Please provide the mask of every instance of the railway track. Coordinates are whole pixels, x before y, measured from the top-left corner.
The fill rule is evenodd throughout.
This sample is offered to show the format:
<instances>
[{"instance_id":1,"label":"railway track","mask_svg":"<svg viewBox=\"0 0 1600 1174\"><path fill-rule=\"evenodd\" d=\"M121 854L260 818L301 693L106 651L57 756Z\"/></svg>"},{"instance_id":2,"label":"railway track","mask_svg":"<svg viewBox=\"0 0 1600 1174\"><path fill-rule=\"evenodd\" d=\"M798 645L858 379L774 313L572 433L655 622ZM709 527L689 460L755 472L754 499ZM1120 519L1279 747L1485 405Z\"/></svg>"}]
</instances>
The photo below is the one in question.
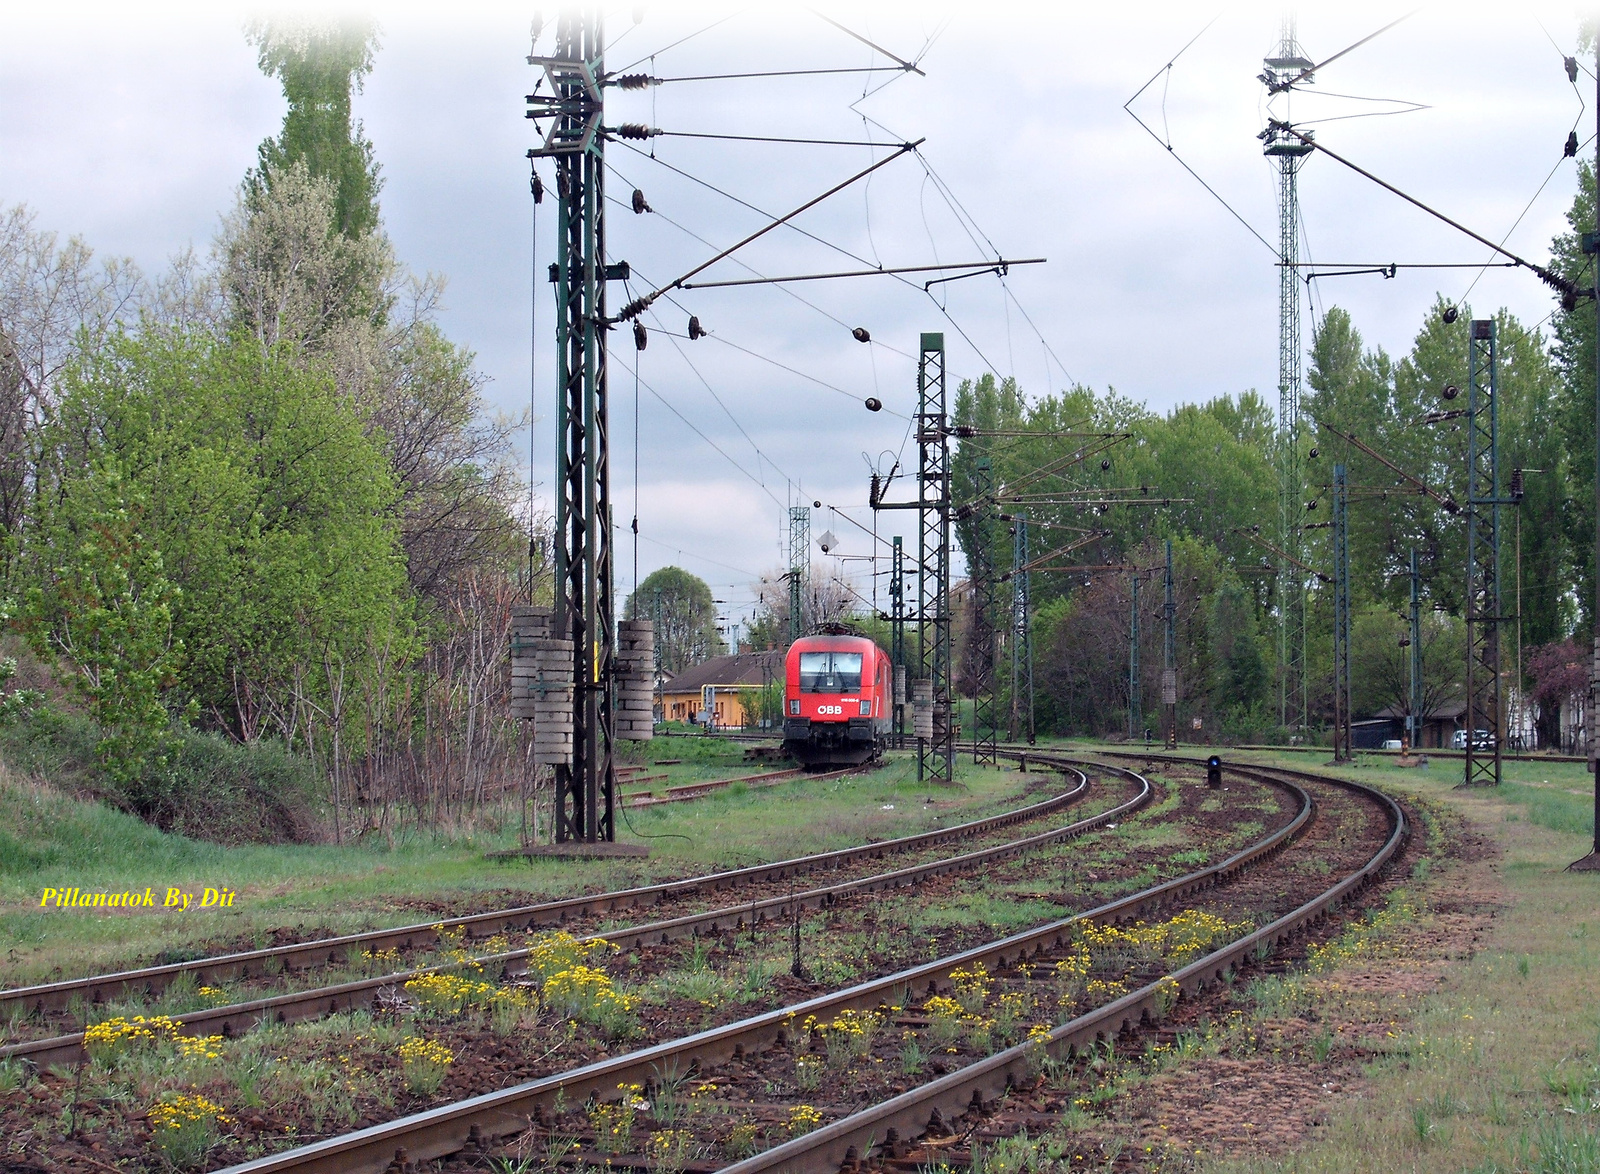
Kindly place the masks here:
<instances>
[{"instance_id":1,"label":"railway track","mask_svg":"<svg viewBox=\"0 0 1600 1174\"><path fill-rule=\"evenodd\" d=\"M1128 921L1238 881L1277 856L1315 821L1317 808L1308 789L1279 771L1233 766L1231 773L1290 795L1297 811L1286 824L1221 862L1076 915L780 1009L307 1146L230 1167L230 1173L409 1170L414 1164L456 1154L477 1162L497 1140L524 1133L590 1097L613 1099L619 1086L645 1085L666 1071L713 1073L720 1066L752 1065L773 1051L794 1047L806 1024L886 1007L904 1008L912 999L950 990L957 974L981 968L995 975L1066 948L1083 924ZM760 1168L837 1171L853 1146L857 1160L869 1152L867 1135L885 1139L887 1127L920 1133L933 1109L956 1113L958 1101L1017 1074L1028 1049L1008 1049L857 1114L851 1114L750 1160ZM1373 803L1388 803L1389 845L1319 897L1224 949L1215 951L1171 976L1184 990L1214 980L1251 952L1277 941L1354 890L1386 861L1405 830L1403 814L1389 801L1361 785L1335 783ZM1053 1030L1047 1047L1060 1051L1133 1022L1158 1006L1161 990L1148 985ZM1146 791L1150 781L1128 768L1110 767ZM1054 758L1033 748L1027 756L1040 761ZM652 1165L620 1156L621 1165Z\"/></svg>"},{"instance_id":2,"label":"railway track","mask_svg":"<svg viewBox=\"0 0 1600 1174\"><path fill-rule=\"evenodd\" d=\"M1373 788L1324 775L1287 769L1234 767L1233 772L1247 777L1274 774L1340 788L1366 798L1387 817L1390 832L1369 858L1323 891L1260 928L1109 1003L1053 1028L1046 1037L1008 1048L921 1087L831 1123L815 1131L725 1167L724 1174L760 1174L774 1170L826 1174L848 1167L853 1170L917 1160L916 1140L928 1132L944 1134L965 1117L969 1135L1005 1093L1030 1081L1044 1054L1058 1061L1159 1018L1178 992L1189 996L1225 980L1232 971L1320 921L1372 881L1399 851L1408 832L1404 813L1394 800ZM1201 760L1128 753L1118 757L1198 764ZM938 1155L924 1155L926 1163L938 1160Z\"/></svg>"},{"instance_id":3,"label":"railway track","mask_svg":"<svg viewBox=\"0 0 1600 1174\"><path fill-rule=\"evenodd\" d=\"M825 908L853 896L915 885L938 877L995 864L1111 824L1150 803L1152 790L1146 781L1131 797L1097 814L1071 824L977 850L804 891L744 901L734 905L604 931L579 940L603 939L622 949L793 918L799 911ZM373 1005L388 991L400 989L408 981L439 968L423 966L373 977L183 1014L180 1031L185 1035L237 1037L260 1022L300 1022ZM878 858L890 852L965 838L1046 816L1080 799L1088 789L1087 774L1071 766L1063 768L1077 779L1072 789L1044 802L952 828L850 850L800 859L813 868L821 860L847 861ZM0 1060L20 1060L40 1068L74 1063L85 1054L82 1031L0 1047ZM481 955L473 962L515 976L524 969L533 950L528 948ZM679 888L692 882L673 882L652 888L657 891Z\"/></svg>"},{"instance_id":4,"label":"railway track","mask_svg":"<svg viewBox=\"0 0 1600 1174\"><path fill-rule=\"evenodd\" d=\"M440 932L463 934L467 941L486 939L498 933L528 930L738 887L784 881L809 873L826 871L974 837L1052 814L1080 800L1087 791L1087 777L1075 771L1076 785L1064 793L1034 804L953 826L884 841L672 881L387 928L0 991L0 1018L65 1010L74 1003L95 1004L130 995L153 998L182 975L202 984L322 966L359 951L411 950L438 943ZM829 778L849 772L840 771L816 778Z\"/></svg>"}]
</instances>

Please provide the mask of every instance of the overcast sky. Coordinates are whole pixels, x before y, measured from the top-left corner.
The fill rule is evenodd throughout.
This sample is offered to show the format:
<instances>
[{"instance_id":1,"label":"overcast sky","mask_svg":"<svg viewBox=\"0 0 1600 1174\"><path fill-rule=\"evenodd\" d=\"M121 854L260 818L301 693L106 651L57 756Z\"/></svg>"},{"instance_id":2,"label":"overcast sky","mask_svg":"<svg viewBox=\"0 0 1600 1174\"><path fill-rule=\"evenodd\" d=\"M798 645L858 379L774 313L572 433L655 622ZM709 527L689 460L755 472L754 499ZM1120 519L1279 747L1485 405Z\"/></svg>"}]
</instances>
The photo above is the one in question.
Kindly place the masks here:
<instances>
[{"instance_id":1,"label":"overcast sky","mask_svg":"<svg viewBox=\"0 0 1600 1174\"><path fill-rule=\"evenodd\" d=\"M907 439L919 331L944 330L952 380L995 370L1035 397L1077 381L1165 408L1256 388L1276 404L1278 314L1276 257L1122 108L1157 73L1133 109L1260 234L1276 242L1275 174L1255 137L1269 114L1257 73L1280 39L1280 9L1258 4L1208 10L1189 5L828 5L823 12L924 71L662 84L643 93L608 92L607 123L642 122L668 130L924 144L795 222L820 241L783 228L704 275L708 279L969 260L996 254L1049 262L933 288L888 277L683 293L655 305L634 430L634 346L625 332L614 336L614 494L622 527L635 512L634 445L638 437L639 576L672 562L705 576L736 619L748 616L753 577L782 563L786 504L822 500L812 531L833 530L847 555L870 554L873 539L827 506L870 528L868 469L916 459ZM157 272L177 249L207 247L262 139L277 133L285 104L241 34L249 8L63 5L8 10L0 37L0 204L27 203L46 227ZM539 6L376 7L383 47L356 107L383 168L383 220L404 263L449 278L444 328L477 355L494 408L526 412L535 370L534 481L546 491L554 458L552 303L541 281L530 358L530 124L522 118L531 9ZM1291 114L1336 152L1534 261L1545 258L1576 187L1561 146L1576 120L1581 141L1594 133L1594 77L1580 74L1581 101L1562 69L1578 28L1569 7L1432 5L1324 69ZM655 214L611 208L609 254L634 266L633 294L683 273L764 221L713 187L768 213L786 212L888 153L886 148L656 138L645 154L611 145L609 194L626 203L639 186ZM647 3L607 9L608 69L633 65L663 78L767 70L884 66L890 61L802 8ZM1322 262L1482 262L1488 251L1323 156L1306 162L1300 188L1309 258ZM1333 303L1347 307L1369 343L1404 354L1437 294L1459 301L1478 271L1436 270L1315 282L1305 327ZM1304 52L1321 62L1406 11L1349 3L1308 7L1297 20ZM1546 318L1553 302L1527 271L1488 270L1469 298L1480 315L1504 305L1528 323ZM551 260L554 200L538 209L537 265ZM633 547L618 533L618 592L634 584ZM913 533L909 514L883 515L880 534ZM697 314L711 337L689 343L686 314ZM870 596L869 563L844 564Z\"/></svg>"}]
</instances>

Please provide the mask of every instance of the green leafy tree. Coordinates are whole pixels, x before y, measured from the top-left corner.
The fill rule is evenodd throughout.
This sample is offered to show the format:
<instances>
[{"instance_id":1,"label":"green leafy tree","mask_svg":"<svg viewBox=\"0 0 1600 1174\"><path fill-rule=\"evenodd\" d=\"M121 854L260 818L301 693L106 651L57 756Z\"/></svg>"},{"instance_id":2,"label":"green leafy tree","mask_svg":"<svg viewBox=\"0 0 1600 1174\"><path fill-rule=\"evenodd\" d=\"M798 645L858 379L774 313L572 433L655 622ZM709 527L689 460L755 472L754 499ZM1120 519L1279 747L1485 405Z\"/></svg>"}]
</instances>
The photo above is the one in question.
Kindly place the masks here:
<instances>
[{"instance_id":1,"label":"green leafy tree","mask_svg":"<svg viewBox=\"0 0 1600 1174\"><path fill-rule=\"evenodd\" d=\"M1594 482L1596 467L1596 320L1594 303L1583 300L1571 311L1557 310L1552 321L1555 339L1553 355L1560 379L1561 393L1554 410L1571 483L1562 511L1563 528L1571 554L1569 583L1578 612L1577 627L1592 634L1595 630L1594 603L1595 582L1594 549L1596 530ZM1581 286L1594 284L1594 259L1581 252L1582 234L1596 230L1595 173L1593 161L1581 158L1578 167L1578 189L1566 218L1571 231L1557 236L1552 243L1552 267Z\"/></svg>"},{"instance_id":2,"label":"green leafy tree","mask_svg":"<svg viewBox=\"0 0 1600 1174\"><path fill-rule=\"evenodd\" d=\"M70 587L50 537L73 525L78 501L116 500L103 480L114 470L129 501L142 504L137 534L180 594L165 599L174 637L186 654L177 682L210 722L247 741L273 729L292 745L325 713L344 674L353 676L379 646L402 658L413 640L411 610L394 514L397 490L383 453L346 409L328 375L262 353L253 342L182 333L153 333L135 338L120 336L68 373L58 414L43 433L38 534L32 542L34 573L57 595Z\"/></svg>"},{"instance_id":3,"label":"green leafy tree","mask_svg":"<svg viewBox=\"0 0 1600 1174\"><path fill-rule=\"evenodd\" d=\"M1388 707L1404 713L1410 706L1410 651L1409 620L1384 604L1373 604L1358 610L1351 622L1352 709L1357 716L1370 716ZM1424 713L1431 713L1446 703L1462 699L1465 658L1465 629L1461 619L1430 610L1421 615L1422 659L1422 700Z\"/></svg>"},{"instance_id":4,"label":"green leafy tree","mask_svg":"<svg viewBox=\"0 0 1600 1174\"><path fill-rule=\"evenodd\" d=\"M184 661L184 645L174 632L173 611L182 593L166 576L162 555L145 530L150 520L149 495L123 478L120 460L109 456L94 463L87 476L52 495L52 507L30 543L37 574L26 596L24 626L35 652L53 666L102 731L95 750L109 778L124 789L134 785L151 765L161 767L170 748L174 718L165 702Z\"/></svg>"},{"instance_id":5,"label":"green leafy tree","mask_svg":"<svg viewBox=\"0 0 1600 1174\"><path fill-rule=\"evenodd\" d=\"M626 604L626 618L655 620L656 626L654 636L662 672L669 677L726 650L718 632L716 607L710 588L703 580L678 567L668 566L657 570L645 578Z\"/></svg>"},{"instance_id":6,"label":"green leafy tree","mask_svg":"<svg viewBox=\"0 0 1600 1174\"><path fill-rule=\"evenodd\" d=\"M258 167L246 181L251 191L270 187L292 164L303 163L313 177L331 179L336 191L336 220L338 231L352 240L372 232L378 225L377 195L382 186L372 144L365 138L361 124L352 120L352 97L371 71L378 44L376 26L368 19L348 19L338 23L277 19L250 23L246 33L258 51L258 65L264 74L279 78L288 106L280 136L260 144Z\"/></svg>"}]
</instances>

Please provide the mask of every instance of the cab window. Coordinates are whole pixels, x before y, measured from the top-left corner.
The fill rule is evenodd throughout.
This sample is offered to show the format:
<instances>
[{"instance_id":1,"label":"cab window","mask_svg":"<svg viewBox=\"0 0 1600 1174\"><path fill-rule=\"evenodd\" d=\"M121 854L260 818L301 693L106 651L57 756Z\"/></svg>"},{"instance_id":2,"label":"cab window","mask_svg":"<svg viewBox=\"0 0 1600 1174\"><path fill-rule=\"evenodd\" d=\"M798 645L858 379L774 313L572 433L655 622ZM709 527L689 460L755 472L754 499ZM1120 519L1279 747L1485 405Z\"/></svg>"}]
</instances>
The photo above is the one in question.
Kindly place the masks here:
<instances>
[{"instance_id":1,"label":"cab window","mask_svg":"<svg viewBox=\"0 0 1600 1174\"><path fill-rule=\"evenodd\" d=\"M851 693L860 691L863 657L861 653L841 652L801 652L799 658L800 691L804 693Z\"/></svg>"}]
</instances>

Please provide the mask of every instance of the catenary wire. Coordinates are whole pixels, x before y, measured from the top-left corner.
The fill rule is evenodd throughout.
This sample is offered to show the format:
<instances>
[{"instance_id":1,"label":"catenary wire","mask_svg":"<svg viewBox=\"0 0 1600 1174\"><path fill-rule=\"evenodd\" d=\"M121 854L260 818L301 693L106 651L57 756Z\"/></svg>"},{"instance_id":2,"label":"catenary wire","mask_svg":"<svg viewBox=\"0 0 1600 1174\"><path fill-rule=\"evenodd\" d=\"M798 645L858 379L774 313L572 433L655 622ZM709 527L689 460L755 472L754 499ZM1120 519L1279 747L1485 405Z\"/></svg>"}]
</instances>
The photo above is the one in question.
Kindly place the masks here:
<instances>
[{"instance_id":1,"label":"catenary wire","mask_svg":"<svg viewBox=\"0 0 1600 1174\"><path fill-rule=\"evenodd\" d=\"M1164 73L1170 71L1177 59L1193 45L1220 17L1220 13L1215 16L1193 37L1159 70L1124 103L1123 109L1187 172L1243 226L1272 253L1282 259L1277 249L1236 210L1205 180L1177 154L1170 141L1157 134L1131 107L1134 101L1148 89L1151 84ZM1165 118L1165 96L1163 102L1163 118Z\"/></svg>"},{"instance_id":2,"label":"catenary wire","mask_svg":"<svg viewBox=\"0 0 1600 1174\"><path fill-rule=\"evenodd\" d=\"M674 131L651 128L649 138L682 138L804 145L818 145L873 148L898 144L888 144L865 140L820 139L761 135L743 135L727 133Z\"/></svg>"},{"instance_id":3,"label":"catenary wire","mask_svg":"<svg viewBox=\"0 0 1600 1174\"><path fill-rule=\"evenodd\" d=\"M1564 153L1557 161L1516 219L1501 239L1500 243L1502 247L1521 223L1568 157ZM1492 257L1490 262L1486 262L1463 294L1457 300L1457 304L1464 303L1471 294L1482 277L1492 265ZM1593 143L1595 137L1592 135L1577 149L1581 152Z\"/></svg>"},{"instance_id":4,"label":"catenary wire","mask_svg":"<svg viewBox=\"0 0 1600 1174\"><path fill-rule=\"evenodd\" d=\"M786 70L778 70L652 78L651 84L659 85L672 83L804 76L889 72L899 74L905 72L900 66L866 66Z\"/></svg>"},{"instance_id":5,"label":"catenary wire","mask_svg":"<svg viewBox=\"0 0 1600 1174\"><path fill-rule=\"evenodd\" d=\"M759 487L779 506L783 505L772 493L766 484L718 445L696 425L650 384L640 378L641 385L691 430L743 475ZM631 368L624 360L622 366L637 376L636 364Z\"/></svg>"},{"instance_id":6,"label":"catenary wire","mask_svg":"<svg viewBox=\"0 0 1600 1174\"><path fill-rule=\"evenodd\" d=\"M659 157L638 148L627 142L622 142L622 146L684 178L713 192L753 212L770 219L771 214L757 206L705 180L686 171ZM872 264L868 259L790 222L785 226L813 241L865 265ZM692 231L672 221L668 222L698 240L705 240ZM907 352L899 350L887 344L880 344L875 341L873 345L882 345L909 359L914 357ZM848 325L831 315L826 315L841 325ZM748 265L733 258L738 263Z\"/></svg>"},{"instance_id":7,"label":"catenary wire","mask_svg":"<svg viewBox=\"0 0 1600 1174\"><path fill-rule=\"evenodd\" d=\"M777 285L782 292L848 331L851 325L784 285ZM679 222L652 207L650 212L681 232L709 248L717 248L714 244ZM765 278L764 274L739 257L731 257L732 262L755 276ZM907 359L914 358L910 354L891 345L873 340L872 346L881 346ZM630 188L638 187L608 162L606 167ZM614 197L606 197L625 210L631 211L631 206ZM680 309L685 309L669 295L665 299Z\"/></svg>"},{"instance_id":8,"label":"catenary wire","mask_svg":"<svg viewBox=\"0 0 1600 1174\"><path fill-rule=\"evenodd\" d=\"M684 37L633 61L617 70L607 72L607 76L611 77L627 72L646 61L651 61L659 55L679 46L716 28L737 16L741 16L746 9L739 9Z\"/></svg>"},{"instance_id":9,"label":"catenary wire","mask_svg":"<svg viewBox=\"0 0 1600 1174\"><path fill-rule=\"evenodd\" d=\"M679 345L675 335L659 326L659 316L651 309L652 319L657 322L658 328L671 339L678 354L740 433L751 446L758 459L758 476L764 463L771 467L788 482L794 480L764 452L727 405ZM764 480L757 477L761 485L766 488Z\"/></svg>"},{"instance_id":10,"label":"catenary wire","mask_svg":"<svg viewBox=\"0 0 1600 1174\"><path fill-rule=\"evenodd\" d=\"M770 219L771 214L744 200L647 152L641 150L624 141L622 145L644 158L649 159L690 180ZM843 247L833 243L791 223L786 223L784 227L790 228L821 244L855 260L864 265L872 265L871 261ZM943 316L979 357L990 372L995 370L994 366L944 307L928 294ZM915 283L895 274L896 279L913 288L920 288ZM912 358L908 353L889 347L907 358Z\"/></svg>"}]
</instances>

